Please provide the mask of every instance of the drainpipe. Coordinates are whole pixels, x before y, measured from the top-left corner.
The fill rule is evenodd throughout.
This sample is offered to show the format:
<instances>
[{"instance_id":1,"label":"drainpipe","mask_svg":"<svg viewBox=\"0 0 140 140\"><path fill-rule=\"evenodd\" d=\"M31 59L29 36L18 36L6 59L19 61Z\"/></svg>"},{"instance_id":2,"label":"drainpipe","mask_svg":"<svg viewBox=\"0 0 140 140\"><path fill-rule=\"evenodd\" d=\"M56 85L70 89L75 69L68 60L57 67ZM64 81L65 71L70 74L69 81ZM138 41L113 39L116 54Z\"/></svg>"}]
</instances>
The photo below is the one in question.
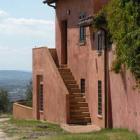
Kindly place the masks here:
<instances>
[{"instance_id":1,"label":"drainpipe","mask_svg":"<svg viewBox=\"0 0 140 140\"><path fill-rule=\"evenodd\" d=\"M107 38L106 40L104 54L104 64L105 74L104 72L105 78L105 82L104 80L105 84L105 128L111 128L113 127L112 114L112 108L111 95L110 86L110 82L109 67L108 61L109 57L108 55L109 47L108 49L109 44ZM107 35L107 30L106 32L106 37Z\"/></svg>"},{"instance_id":2,"label":"drainpipe","mask_svg":"<svg viewBox=\"0 0 140 140\"><path fill-rule=\"evenodd\" d=\"M108 110L109 112L108 107L108 56L107 47L108 43L107 45L106 34L107 34L105 31L105 42L104 57L104 80L105 86L104 84L105 88L105 128L109 128L108 123Z\"/></svg>"},{"instance_id":3,"label":"drainpipe","mask_svg":"<svg viewBox=\"0 0 140 140\"><path fill-rule=\"evenodd\" d=\"M48 6L55 8L53 9L56 9L56 6L51 4L52 3L48 3L47 0L44 0L43 3L46 4L47 2Z\"/></svg>"}]
</instances>

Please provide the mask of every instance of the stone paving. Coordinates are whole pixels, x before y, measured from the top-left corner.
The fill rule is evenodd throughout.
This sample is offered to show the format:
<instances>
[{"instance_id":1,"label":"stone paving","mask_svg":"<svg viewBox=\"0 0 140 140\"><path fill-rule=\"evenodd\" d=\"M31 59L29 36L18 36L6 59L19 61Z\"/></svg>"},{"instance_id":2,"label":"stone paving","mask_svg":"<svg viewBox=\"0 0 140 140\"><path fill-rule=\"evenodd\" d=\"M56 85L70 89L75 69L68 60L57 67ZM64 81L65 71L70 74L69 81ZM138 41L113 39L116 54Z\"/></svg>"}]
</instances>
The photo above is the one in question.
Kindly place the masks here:
<instances>
[{"instance_id":1,"label":"stone paving","mask_svg":"<svg viewBox=\"0 0 140 140\"><path fill-rule=\"evenodd\" d=\"M73 125L63 124L62 123L61 128L68 132L73 133L83 133L94 132L102 130L101 129L101 128L95 125Z\"/></svg>"}]
</instances>

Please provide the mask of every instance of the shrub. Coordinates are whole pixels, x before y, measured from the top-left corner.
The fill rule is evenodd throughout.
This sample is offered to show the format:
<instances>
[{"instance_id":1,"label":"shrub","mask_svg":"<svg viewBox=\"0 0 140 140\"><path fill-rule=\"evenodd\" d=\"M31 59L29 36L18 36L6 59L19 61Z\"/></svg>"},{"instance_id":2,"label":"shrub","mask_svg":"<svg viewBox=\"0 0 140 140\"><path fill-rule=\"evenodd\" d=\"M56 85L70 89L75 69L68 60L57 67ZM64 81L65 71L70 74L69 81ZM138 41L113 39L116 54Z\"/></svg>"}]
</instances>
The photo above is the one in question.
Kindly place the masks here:
<instances>
[{"instance_id":1,"label":"shrub","mask_svg":"<svg viewBox=\"0 0 140 140\"><path fill-rule=\"evenodd\" d=\"M27 86L26 85L26 90L25 94L26 96L26 100L30 102L32 101L32 89L33 91L32 86L32 82L31 80Z\"/></svg>"},{"instance_id":2,"label":"shrub","mask_svg":"<svg viewBox=\"0 0 140 140\"><path fill-rule=\"evenodd\" d=\"M8 92L6 90L0 89L0 112L3 113L8 112L10 107L10 104L8 96Z\"/></svg>"}]
</instances>

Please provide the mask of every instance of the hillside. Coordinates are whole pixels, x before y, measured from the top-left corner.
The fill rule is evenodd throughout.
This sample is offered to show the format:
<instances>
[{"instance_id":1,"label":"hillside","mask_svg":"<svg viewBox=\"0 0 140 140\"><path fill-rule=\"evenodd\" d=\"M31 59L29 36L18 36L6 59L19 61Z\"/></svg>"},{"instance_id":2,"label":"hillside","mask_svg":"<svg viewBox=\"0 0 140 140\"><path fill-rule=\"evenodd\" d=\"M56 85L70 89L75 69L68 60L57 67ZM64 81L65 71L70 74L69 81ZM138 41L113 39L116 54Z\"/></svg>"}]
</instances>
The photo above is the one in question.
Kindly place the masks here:
<instances>
[{"instance_id":1,"label":"hillside","mask_svg":"<svg viewBox=\"0 0 140 140\"><path fill-rule=\"evenodd\" d=\"M21 71L9 70L0 70L0 88L2 88L8 90L9 94L9 97L11 101L20 100L18 99L23 99L25 98L25 94L24 94L26 89L26 85L31 81L32 77L32 73L30 72Z\"/></svg>"}]
</instances>

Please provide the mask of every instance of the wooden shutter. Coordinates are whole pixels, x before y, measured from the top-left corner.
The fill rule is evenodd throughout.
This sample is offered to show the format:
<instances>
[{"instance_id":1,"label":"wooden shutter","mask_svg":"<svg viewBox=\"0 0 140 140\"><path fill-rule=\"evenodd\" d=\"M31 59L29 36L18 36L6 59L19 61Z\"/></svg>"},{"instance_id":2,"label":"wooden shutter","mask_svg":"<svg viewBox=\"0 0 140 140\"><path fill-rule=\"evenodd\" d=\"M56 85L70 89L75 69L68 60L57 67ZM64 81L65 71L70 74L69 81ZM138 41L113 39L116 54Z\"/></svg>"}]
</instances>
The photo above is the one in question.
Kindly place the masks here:
<instances>
[{"instance_id":1,"label":"wooden shutter","mask_svg":"<svg viewBox=\"0 0 140 140\"><path fill-rule=\"evenodd\" d=\"M95 47L98 52L101 52L104 48L105 50L105 31L101 30L97 31L99 32L95 32L95 38L94 36L95 41L94 39L95 44Z\"/></svg>"}]
</instances>

